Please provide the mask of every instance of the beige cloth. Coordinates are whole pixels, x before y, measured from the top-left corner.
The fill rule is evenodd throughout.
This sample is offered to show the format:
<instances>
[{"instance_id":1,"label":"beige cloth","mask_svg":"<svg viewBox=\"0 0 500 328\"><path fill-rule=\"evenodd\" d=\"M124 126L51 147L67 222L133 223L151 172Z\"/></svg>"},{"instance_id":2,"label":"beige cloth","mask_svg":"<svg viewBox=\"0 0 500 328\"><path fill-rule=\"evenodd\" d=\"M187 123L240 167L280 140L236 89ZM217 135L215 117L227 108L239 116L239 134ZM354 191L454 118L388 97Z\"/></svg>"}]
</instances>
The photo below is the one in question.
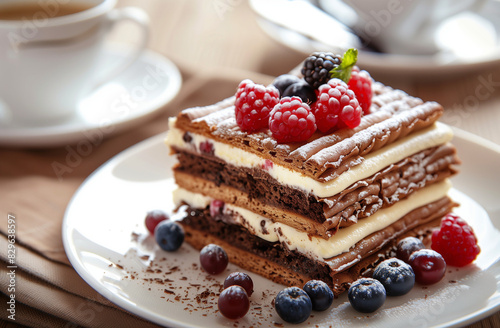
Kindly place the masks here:
<instances>
[{"instance_id":1,"label":"beige cloth","mask_svg":"<svg viewBox=\"0 0 500 328\"><path fill-rule=\"evenodd\" d=\"M182 108L213 103L234 93L240 80L249 77L262 83L267 83L271 81L270 77L242 72L222 73L194 77L184 76L184 83L181 91L174 101L166 107L164 111L146 124L118 135L107 138L93 148L89 155L83 158L67 172L57 175L52 164L56 162L66 164L72 145L51 149L0 149L0 203L1 209L0 230L0 303L7 304L9 292L7 223L9 214L15 215L16 224L16 270L16 288L15 292L16 308L15 322L7 318L8 313L2 305L0 318L4 320L3 325L21 324L30 327L156 327L157 326L119 308L96 292L80 278L71 266L64 251L61 235L62 223L66 207L75 192L84 179L106 161L121 151L149 137L166 131L168 117L175 114Z\"/></svg>"}]
</instances>

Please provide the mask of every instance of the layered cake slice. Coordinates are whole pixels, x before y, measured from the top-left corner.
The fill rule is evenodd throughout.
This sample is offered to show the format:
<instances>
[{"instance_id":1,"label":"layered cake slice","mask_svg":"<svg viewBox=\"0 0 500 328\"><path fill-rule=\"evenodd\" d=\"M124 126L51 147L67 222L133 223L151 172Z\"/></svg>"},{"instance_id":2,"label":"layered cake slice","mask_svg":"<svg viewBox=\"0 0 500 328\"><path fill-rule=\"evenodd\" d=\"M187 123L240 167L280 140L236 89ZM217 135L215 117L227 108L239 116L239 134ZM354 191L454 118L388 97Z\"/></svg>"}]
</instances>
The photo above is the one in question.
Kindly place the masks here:
<instances>
[{"instance_id":1,"label":"layered cake slice","mask_svg":"<svg viewBox=\"0 0 500 328\"><path fill-rule=\"evenodd\" d=\"M214 105L185 109L176 118L172 117L166 143L179 160L173 172L178 189L174 193L175 204L186 213L181 222L185 230L187 242L199 250L211 242L225 248L231 262L281 284L302 286L307 280L318 279L325 281L337 295L341 293L356 279L370 274L370 270L387 257L398 240L408 236L425 237L456 204L446 195L451 185L448 178L456 173L455 166L458 162L450 128L437 122L444 109L436 102L424 102L403 92L375 82L371 86L370 106L361 117L354 128L340 123L328 132L312 131L307 140L284 142L269 129L261 127L250 132L238 122L235 112L235 97L228 98ZM305 113L313 122L319 118L317 110ZM296 104L310 102L313 108L314 101L291 98Z\"/></svg>"}]
</instances>

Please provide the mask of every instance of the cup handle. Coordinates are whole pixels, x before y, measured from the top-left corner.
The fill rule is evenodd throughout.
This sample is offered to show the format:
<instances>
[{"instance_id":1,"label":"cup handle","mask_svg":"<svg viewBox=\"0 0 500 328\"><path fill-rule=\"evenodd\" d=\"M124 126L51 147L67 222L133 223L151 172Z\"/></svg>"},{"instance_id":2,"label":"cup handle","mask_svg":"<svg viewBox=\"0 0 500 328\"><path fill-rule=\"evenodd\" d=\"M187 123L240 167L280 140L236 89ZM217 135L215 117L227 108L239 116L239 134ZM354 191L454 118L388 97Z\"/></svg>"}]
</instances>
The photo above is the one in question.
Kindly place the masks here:
<instances>
[{"instance_id":1,"label":"cup handle","mask_svg":"<svg viewBox=\"0 0 500 328\"><path fill-rule=\"evenodd\" d=\"M93 89L97 88L108 82L132 65L141 55L144 50L145 50L149 40L150 35L149 26L149 17L145 11L136 7L125 7L123 8L118 8L114 9L108 13L108 18L109 24L107 28L108 32L112 28L119 22L129 21L135 23L140 29L141 35L138 43L125 60L100 79L95 83Z\"/></svg>"}]
</instances>

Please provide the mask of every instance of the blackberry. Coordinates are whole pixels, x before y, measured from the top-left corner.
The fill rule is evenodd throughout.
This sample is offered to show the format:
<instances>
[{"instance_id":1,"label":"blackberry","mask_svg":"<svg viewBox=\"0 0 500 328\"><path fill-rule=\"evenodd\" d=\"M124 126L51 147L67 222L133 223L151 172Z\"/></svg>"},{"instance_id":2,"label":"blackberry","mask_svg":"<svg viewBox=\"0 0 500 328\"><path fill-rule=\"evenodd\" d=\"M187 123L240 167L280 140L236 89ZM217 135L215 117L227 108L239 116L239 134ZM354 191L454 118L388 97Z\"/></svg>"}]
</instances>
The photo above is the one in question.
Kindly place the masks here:
<instances>
[{"instance_id":1,"label":"blackberry","mask_svg":"<svg viewBox=\"0 0 500 328\"><path fill-rule=\"evenodd\" d=\"M329 52L313 52L305 61L301 72L303 75L306 82L310 84L313 88L317 89L321 85L326 83L331 79L330 71L340 65L342 61L342 57Z\"/></svg>"}]
</instances>

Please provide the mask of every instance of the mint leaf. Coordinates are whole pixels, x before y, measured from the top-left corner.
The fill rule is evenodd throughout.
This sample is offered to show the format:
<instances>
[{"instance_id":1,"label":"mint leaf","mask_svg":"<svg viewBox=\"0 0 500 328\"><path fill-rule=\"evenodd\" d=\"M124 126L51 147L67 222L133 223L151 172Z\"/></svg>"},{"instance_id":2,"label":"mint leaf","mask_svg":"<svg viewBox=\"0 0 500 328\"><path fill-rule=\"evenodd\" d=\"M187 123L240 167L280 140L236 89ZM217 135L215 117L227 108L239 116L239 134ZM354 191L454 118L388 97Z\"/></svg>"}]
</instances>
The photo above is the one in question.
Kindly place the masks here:
<instances>
[{"instance_id":1,"label":"mint leaf","mask_svg":"<svg viewBox=\"0 0 500 328\"><path fill-rule=\"evenodd\" d=\"M357 61L358 49L351 48L345 52L343 56L342 63L337 67L331 70L330 73L331 78L338 78L347 83L348 83L350 79L352 68L356 63Z\"/></svg>"}]
</instances>

